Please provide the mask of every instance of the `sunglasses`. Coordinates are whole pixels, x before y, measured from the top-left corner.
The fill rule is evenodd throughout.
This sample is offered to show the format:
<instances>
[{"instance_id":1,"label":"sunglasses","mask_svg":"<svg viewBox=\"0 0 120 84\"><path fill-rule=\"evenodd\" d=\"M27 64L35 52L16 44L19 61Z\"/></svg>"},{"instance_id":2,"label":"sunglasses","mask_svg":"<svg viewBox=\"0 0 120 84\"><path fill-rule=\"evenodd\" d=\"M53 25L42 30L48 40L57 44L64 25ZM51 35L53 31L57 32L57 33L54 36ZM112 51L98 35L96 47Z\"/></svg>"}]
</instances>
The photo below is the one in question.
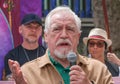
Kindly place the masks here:
<instances>
[{"instance_id":1,"label":"sunglasses","mask_svg":"<svg viewBox=\"0 0 120 84\"><path fill-rule=\"evenodd\" d=\"M105 44L104 42L98 42L100 41L96 42L91 41L87 44L91 47L94 47L96 45L98 48L102 48Z\"/></svg>"}]
</instances>

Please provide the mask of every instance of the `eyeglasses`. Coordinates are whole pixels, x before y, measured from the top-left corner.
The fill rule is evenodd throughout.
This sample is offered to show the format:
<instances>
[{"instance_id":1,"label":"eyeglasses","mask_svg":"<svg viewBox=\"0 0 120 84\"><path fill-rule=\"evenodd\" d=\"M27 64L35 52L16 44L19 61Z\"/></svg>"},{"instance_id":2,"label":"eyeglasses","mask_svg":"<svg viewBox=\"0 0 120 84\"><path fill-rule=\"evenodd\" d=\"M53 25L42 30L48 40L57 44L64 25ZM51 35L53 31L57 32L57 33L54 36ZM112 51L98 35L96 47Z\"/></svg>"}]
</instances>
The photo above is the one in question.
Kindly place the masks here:
<instances>
[{"instance_id":1,"label":"eyeglasses","mask_svg":"<svg viewBox=\"0 0 120 84\"><path fill-rule=\"evenodd\" d=\"M101 41L102 42L95 42L91 41L87 44L91 47L94 47L95 45L100 48L102 48L105 44L105 43Z\"/></svg>"}]
</instances>

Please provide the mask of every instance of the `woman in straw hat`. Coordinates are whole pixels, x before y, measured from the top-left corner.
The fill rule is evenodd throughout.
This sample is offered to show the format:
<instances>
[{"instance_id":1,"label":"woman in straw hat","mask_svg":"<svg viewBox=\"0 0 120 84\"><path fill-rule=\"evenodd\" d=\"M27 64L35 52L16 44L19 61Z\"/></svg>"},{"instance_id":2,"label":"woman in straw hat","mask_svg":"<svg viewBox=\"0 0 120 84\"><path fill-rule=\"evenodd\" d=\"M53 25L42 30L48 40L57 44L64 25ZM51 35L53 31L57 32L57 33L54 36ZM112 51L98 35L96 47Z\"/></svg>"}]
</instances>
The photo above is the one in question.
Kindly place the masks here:
<instances>
[{"instance_id":1,"label":"woman in straw hat","mask_svg":"<svg viewBox=\"0 0 120 84\"><path fill-rule=\"evenodd\" d=\"M106 56L105 53L105 52L110 45L111 47L112 41L111 40L107 38L107 34L106 31L102 30L104 29L97 28L93 28L90 32L88 36L89 37L84 37L83 40L84 43L87 47L87 53L89 57L96 59L104 63L107 67L110 72L111 72L112 76L119 76L119 70L118 65L111 63L113 62L108 61ZM106 54L108 55L112 55L114 53L108 53L110 54Z\"/></svg>"}]
</instances>

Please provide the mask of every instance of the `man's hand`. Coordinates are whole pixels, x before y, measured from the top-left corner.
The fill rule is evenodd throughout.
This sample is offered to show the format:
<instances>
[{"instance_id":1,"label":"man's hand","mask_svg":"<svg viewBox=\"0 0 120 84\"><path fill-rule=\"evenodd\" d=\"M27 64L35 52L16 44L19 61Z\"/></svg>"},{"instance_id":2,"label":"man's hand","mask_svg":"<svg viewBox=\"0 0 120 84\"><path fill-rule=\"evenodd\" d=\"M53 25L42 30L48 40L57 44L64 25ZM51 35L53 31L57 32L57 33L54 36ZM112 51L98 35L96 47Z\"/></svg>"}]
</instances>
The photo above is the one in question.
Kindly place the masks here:
<instances>
[{"instance_id":1,"label":"man's hand","mask_svg":"<svg viewBox=\"0 0 120 84\"><path fill-rule=\"evenodd\" d=\"M17 84L27 84L27 83L24 77L23 76L22 71L21 71L19 63L16 61L11 60L9 59L8 61L9 67L12 73L12 76L16 83Z\"/></svg>"},{"instance_id":2,"label":"man's hand","mask_svg":"<svg viewBox=\"0 0 120 84\"><path fill-rule=\"evenodd\" d=\"M69 69L71 70L69 74L70 76L70 84L91 84L91 83L86 74L82 69L80 66L76 65L73 66Z\"/></svg>"}]
</instances>

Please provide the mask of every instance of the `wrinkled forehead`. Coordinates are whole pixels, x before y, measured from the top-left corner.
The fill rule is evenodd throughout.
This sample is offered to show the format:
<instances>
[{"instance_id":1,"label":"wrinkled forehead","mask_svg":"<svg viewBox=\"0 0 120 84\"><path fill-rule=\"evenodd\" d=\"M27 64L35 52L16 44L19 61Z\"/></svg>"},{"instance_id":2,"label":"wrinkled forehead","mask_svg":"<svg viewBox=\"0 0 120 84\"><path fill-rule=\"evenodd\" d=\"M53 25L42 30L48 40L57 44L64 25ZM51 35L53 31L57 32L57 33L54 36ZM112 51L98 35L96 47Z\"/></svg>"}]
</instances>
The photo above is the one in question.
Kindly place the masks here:
<instances>
[{"instance_id":1,"label":"wrinkled forehead","mask_svg":"<svg viewBox=\"0 0 120 84\"><path fill-rule=\"evenodd\" d=\"M67 11L57 11L59 12L55 12L51 17L52 20L51 21L58 19L62 21L62 20L65 21L67 20L75 22L75 18L74 18L73 14Z\"/></svg>"}]
</instances>

